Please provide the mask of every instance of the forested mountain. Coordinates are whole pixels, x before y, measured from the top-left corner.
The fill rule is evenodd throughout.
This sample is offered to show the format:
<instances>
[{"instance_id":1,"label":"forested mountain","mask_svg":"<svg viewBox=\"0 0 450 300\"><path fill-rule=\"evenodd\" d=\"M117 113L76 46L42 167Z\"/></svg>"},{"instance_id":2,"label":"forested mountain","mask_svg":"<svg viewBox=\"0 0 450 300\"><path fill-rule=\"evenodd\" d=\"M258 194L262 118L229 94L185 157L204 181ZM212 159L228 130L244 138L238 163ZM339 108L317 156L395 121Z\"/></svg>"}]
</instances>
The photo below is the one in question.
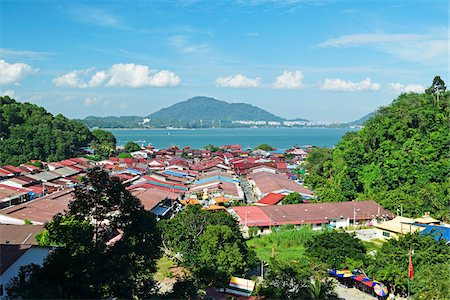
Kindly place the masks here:
<instances>
[{"instance_id":1,"label":"forested mountain","mask_svg":"<svg viewBox=\"0 0 450 300\"><path fill-rule=\"evenodd\" d=\"M375 112L372 112L354 121L348 123L345 125L352 126L360 126L364 125L365 122L374 116Z\"/></svg>"},{"instance_id":2,"label":"forested mountain","mask_svg":"<svg viewBox=\"0 0 450 300\"><path fill-rule=\"evenodd\" d=\"M140 123L143 121L144 117L134 116L113 116L103 117L89 116L78 121L84 124L90 128L135 128L141 127Z\"/></svg>"},{"instance_id":3,"label":"forested mountain","mask_svg":"<svg viewBox=\"0 0 450 300\"><path fill-rule=\"evenodd\" d=\"M449 95L443 83L436 85L436 77L432 87L423 94L410 93L401 95L389 106L380 108L371 119L366 122L364 128L357 132L349 132L341 140L333 151L318 149L309 157L310 174L305 181L315 190L322 201L337 201L373 199L394 212L401 207L406 216L416 217L428 211L435 217L449 221L449 201L450 165L449 161L450 145L449 114Z\"/></svg>"},{"instance_id":4,"label":"forested mountain","mask_svg":"<svg viewBox=\"0 0 450 300\"><path fill-rule=\"evenodd\" d=\"M94 136L87 127L75 120L70 120L59 114L54 116L43 108L30 103L20 103L6 96L0 98L0 165L8 164L17 165L21 163L25 163L33 159L48 161L53 161L62 160L69 157L73 157L79 148L91 144L98 147L98 154L101 154L101 149L106 148L105 140L108 139L108 151L115 146L115 140L111 133L99 132ZM106 151L102 151L107 155Z\"/></svg>"},{"instance_id":5,"label":"forested mountain","mask_svg":"<svg viewBox=\"0 0 450 300\"><path fill-rule=\"evenodd\" d=\"M195 97L185 101L177 103L171 106L149 115L152 121L163 120L168 120L187 121L191 120L216 121L250 120L255 121L261 120L268 121L283 121L284 119L255 106L243 103L229 103L211 98L207 97Z\"/></svg>"}]
</instances>

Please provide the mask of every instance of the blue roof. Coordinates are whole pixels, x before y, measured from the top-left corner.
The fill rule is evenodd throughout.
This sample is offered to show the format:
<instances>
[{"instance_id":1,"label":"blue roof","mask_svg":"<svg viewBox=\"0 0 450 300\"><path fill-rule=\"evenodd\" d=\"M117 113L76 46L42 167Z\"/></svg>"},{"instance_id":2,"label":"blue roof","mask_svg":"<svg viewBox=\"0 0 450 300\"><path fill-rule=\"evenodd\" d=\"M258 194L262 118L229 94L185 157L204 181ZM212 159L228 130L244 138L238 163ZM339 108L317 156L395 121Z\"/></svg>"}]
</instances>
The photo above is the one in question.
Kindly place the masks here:
<instances>
[{"instance_id":1,"label":"blue roof","mask_svg":"<svg viewBox=\"0 0 450 300\"><path fill-rule=\"evenodd\" d=\"M435 225L429 225L424 227L426 228L419 233L422 235L429 234L433 235L436 240L442 239L449 243L450 239L450 228L448 227L441 226Z\"/></svg>"},{"instance_id":2,"label":"blue roof","mask_svg":"<svg viewBox=\"0 0 450 300\"><path fill-rule=\"evenodd\" d=\"M153 209L152 208L152 213L153 213L158 216L164 216L167 212L168 211L170 210L170 207L169 207L158 206Z\"/></svg>"},{"instance_id":3,"label":"blue roof","mask_svg":"<svg viewBox=\"0 0 450 300\"><path fill-rule=\"evenodd\" d=\"M165 174L172 175L178 177L186 177L188 174L180 172L179 172L172 170L166 170L162 172Z\"/></svg>"},{"instance_id":4,"label":"blue roof","mask_svg":"<svg viewBox=\"0 0 450 300\"><path fill-rule=\"evenodd\" d=\"M195 184L201 184L209 182L218 180L221 181L229 182L234 183L239 181L236 179L226 177L218 175L219 176L214 176L205 178L203 179L197 180L196 179Z\"/></svg>"}]
</instances>

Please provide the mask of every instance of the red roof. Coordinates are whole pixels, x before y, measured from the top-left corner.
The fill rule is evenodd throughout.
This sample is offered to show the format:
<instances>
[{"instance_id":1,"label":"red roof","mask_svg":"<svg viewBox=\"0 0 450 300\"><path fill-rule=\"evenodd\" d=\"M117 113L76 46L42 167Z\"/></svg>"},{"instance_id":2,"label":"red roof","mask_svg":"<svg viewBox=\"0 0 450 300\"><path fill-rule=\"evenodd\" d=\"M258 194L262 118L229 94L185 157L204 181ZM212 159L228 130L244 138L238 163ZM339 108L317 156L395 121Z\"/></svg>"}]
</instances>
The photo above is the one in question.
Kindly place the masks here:
<instances>
[{"instance_id":1,"label":"red roof","mask_svg":"<svg viewBox=\"0 0 450 300\"><path fill-rule=\"evenodd\" d=\"M284 194L276 193L270 193L268 194L257 202L257 204L271 205L275 205L279 203L285 196Z\"/></svg>"},{"instance_id":2,"label":"red roof","mask_svg":"<svg viewBox=\"0 0 450 300\"><path fill-rule=\"evenodd\" d=\"M7 170L8 171L15 173L22 173L22 170L18 168L11 165L5 165L7 166L3 166L2 168Z\"/></svg>"},{"instance_id":3,"label":"red roof","mask_svg":"<svg viewBox=\"0 0 450 300\"><path fill-rule=\"evenodd\" d=\"M78 164L77 163L77 162L67 159L62 161L61 161L58 163L66 166L70 166Z\"/></svg>"}]
</instances>

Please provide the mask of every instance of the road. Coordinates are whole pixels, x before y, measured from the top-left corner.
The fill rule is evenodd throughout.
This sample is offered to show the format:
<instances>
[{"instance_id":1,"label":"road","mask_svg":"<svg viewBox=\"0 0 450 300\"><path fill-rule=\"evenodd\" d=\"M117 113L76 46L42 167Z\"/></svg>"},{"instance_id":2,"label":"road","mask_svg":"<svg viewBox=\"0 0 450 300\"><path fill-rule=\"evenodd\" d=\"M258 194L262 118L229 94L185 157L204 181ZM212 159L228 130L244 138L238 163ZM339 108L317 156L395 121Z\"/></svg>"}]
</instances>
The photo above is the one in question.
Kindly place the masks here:
<instances>
[{"instance_id":1,"label":"road","mask_svg":"<svg viewBox=\"0 0 450 300\"><path fill-rule=\"evenodd\" d=\"M254 197L252 188L245 176L241 176L239 179L240 181L240 185L245 195L246 203L253 203L257 201Z\"/></svg>"}]
</instances>

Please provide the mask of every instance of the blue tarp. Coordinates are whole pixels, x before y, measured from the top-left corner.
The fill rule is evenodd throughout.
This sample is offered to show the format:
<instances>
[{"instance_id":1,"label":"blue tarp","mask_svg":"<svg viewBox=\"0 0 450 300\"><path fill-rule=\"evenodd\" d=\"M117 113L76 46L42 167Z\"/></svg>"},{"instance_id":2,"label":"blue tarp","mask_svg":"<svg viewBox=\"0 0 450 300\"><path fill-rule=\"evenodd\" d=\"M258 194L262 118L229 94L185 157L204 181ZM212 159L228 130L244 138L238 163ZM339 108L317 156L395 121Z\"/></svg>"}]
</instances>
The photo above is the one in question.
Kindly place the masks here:
<instances>
[{"instance_id":1,"label":"blue tarp","mask_svg":"<svg viewBox=\"0 0 450 300\"><path fill-rule=\"evenodd\" d=\"M425 227L425 229L420 232L420 235L430 234L433 235L436 240L443 239L447 242L449 242L450 240L450 228L448 227L441 226L435 225L427 225L423 226L421 223L421 227ZM418 225L417 223L413 225Z\"/></svg>"}]
</instances>

